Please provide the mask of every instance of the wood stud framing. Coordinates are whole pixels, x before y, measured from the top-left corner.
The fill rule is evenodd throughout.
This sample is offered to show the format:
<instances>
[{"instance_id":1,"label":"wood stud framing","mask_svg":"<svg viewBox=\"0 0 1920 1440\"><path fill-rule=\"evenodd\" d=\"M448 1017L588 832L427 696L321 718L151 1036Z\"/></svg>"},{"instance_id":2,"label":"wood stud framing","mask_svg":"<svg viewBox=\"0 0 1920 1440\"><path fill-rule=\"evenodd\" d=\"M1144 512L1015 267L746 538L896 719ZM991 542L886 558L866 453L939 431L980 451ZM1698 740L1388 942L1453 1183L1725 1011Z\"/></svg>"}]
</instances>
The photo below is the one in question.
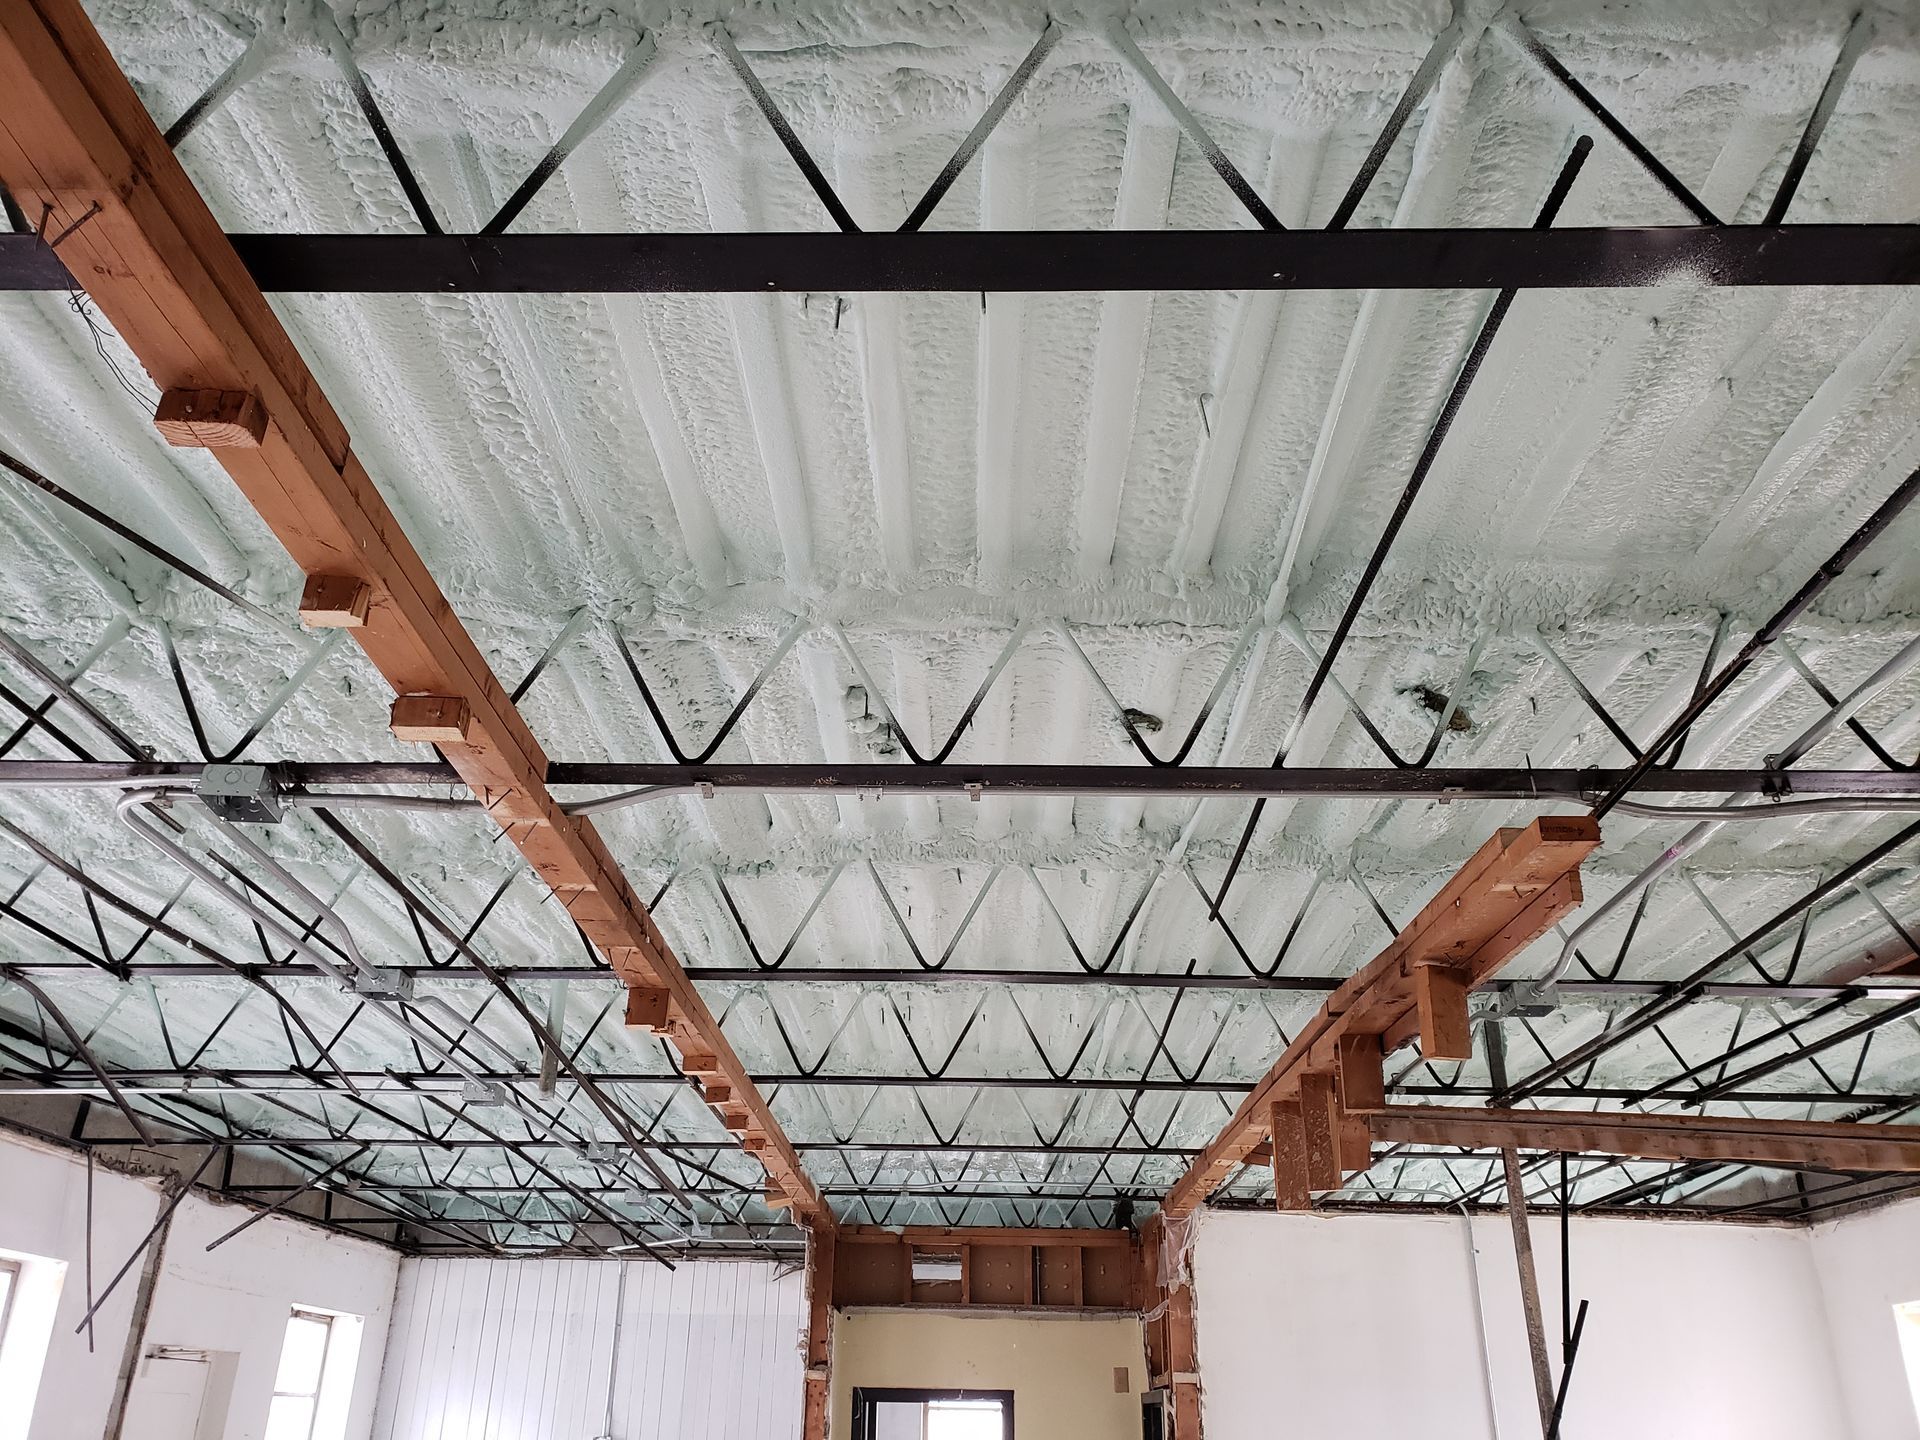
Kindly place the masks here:
<instances>
[{"instance_id":1,"label":"wood stud framing","mask_svg":"<svg viewBox=\"0 0 1920 1440\"><path fill-rule=\"evenodd\" d=\"M435 739L456 771L624 981L667 991L678 1035L695 1035L743 1113L741 1131L766 1140L756 1153L800 1220L829 1228L833 1218L707 1006L590 821L563 813L545 784L546 756L354 453L347 430L77 0L20 0L0 6L0 184L57 239L59 257L169 399L159 419L196 444L254 436L253 445L227 443L211 452L306 574L359 581L369 593L356 641L400 697L441 696L467 707L459 738ZM217 391L214 416L226 428L208 436L200 395Z\"/></svg>"},{"instance_id":2,"label":"wood stud framing","mask_svg":"<svg viewBox=\"0 0 1920 1440\"><path fill-rule=\"evenodd\" d=\"M1199 1440L1201 1433L1197 1342L1191 1286L1183 1281L1168 1288L1160 1284L1160 1256L1166 1239L1164 1221L1156 1214L1142 1228L1136 1291L1137 1303L1142 1312L1149 1388L1167 1391L1173 1414L1173 1433L1177 1440Z\"/></svg>"},{"instance_id":3,"label":"wood stud framing","mask_svg":"<svg viewBox=\"0 0 1920 1440\"><path fill-rule=\"evenodd\" d=\"M1003 1308L1058 1310L1125 1311L1137 1308L1138 1239L1123 1230L1023 1229L911 1227L899 1232L862 1226L841 1228L836 1238L833 1304L840 1307L909 1305L936 1308ZM912 1274L915 1255L954 1261L958 1274L951 1279L916 1280Z\"/></svg>"}]
</instances>

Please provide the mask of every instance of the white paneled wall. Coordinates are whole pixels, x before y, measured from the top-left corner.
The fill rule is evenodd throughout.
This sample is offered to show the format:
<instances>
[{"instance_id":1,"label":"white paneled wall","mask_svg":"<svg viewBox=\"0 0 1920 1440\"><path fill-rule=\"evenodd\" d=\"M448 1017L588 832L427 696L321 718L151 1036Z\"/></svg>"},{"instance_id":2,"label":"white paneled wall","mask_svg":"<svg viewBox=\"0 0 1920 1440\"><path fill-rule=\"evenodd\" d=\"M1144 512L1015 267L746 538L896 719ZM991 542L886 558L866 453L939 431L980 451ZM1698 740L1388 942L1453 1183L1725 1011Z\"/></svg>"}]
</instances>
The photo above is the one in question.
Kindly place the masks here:
<instances>
[{"instance_id":1,"label":"white paneled wall","mask_svg":"<svg viewBox=\"0 0 1920 1440\"><path fill-rule=\"evenodd\" d=\"M426 1259L402 1264L373 1440L681 1440L792 1440L799 1434L802 1386L800 1338L806 1312L802 1277L760 1263L683 1263L673 1270L647 1262Z\"/></svg>"}]
</instances>

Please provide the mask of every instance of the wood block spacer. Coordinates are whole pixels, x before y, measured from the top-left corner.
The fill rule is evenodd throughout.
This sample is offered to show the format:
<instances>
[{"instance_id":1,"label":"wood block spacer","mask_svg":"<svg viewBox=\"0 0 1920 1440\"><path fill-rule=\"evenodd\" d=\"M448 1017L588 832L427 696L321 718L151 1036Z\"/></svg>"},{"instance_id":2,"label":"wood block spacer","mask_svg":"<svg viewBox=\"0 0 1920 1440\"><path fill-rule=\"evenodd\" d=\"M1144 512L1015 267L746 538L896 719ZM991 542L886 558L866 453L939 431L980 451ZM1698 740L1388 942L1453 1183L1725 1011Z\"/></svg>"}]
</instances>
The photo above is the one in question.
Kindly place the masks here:
<instances>
[{"instance_id":1,"label":"wood block spacer","mask_svg":"<svg viewBox=\"0 0 1920 1440\"><path fill-rule=\"evenodd\" d=\"M313 575L307 578L299 604L299 617L302 624L312 628L360 628L365 626L371 599L371 588L365 581L349 576Z\"/></svg>"},{"instance_id":2,"label":"wood block spacer","mask_svg":"<svg viewBox=\"0 0 1920 1440\"><path fill-rule=\"evenodd\" d=\"M625 1015L625 1025L631 1028L658 1035L666 1030L669 998L666 989L656 987L630 986L627 991Z\"/></svg>"},{"instance_id":3,"label":"wood block spacer","mask_svg":"<svg viewBox=\"0 0 1920 1440\"><path fill-rule=\"evenodd\" d=\"M155 411L155 427L171 446L197 448L259 448L264 438L268 416L255 395L234 391L173 389L164 393Z\"/></svg>"},{"instance_id":4,"label":"wood block spacer","mask_svg":"<svg viewBox=\"0 0 1920 1440\"><path fill-rule=\"evenodd\" d=\"M414 694L396 697L390 715L390 728L396 739L407 742L428 743L465 743L469 737L471 718L467 702L461 697Z\"/></svg>"}]
</instances>

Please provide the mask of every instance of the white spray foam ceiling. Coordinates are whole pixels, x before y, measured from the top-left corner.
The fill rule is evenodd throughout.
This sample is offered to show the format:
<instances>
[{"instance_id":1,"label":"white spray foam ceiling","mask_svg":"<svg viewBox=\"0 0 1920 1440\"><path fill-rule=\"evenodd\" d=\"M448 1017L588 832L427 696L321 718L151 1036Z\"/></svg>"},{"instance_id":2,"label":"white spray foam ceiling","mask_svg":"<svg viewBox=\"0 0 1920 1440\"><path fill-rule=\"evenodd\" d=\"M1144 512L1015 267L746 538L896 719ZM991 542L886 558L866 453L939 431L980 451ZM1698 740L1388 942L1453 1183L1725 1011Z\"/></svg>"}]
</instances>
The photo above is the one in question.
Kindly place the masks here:
<instances>
[{"instance_id":1,"label":"white spray foam ceiling","mask_svg":"<svg viewBox=\"0 0 1920 1440\"><path fill-rule=\"evenodd\" d=\"M936 749L1011 643L955 760L1135 764L1115 702L1170 753L1232 667L1190 759L1229 766L1270 761L1491 298L1483 293L1193 291L1146 295L276 296L276 303L416 547L510 684L572 627L522 706L558 760L669 759L618 653L622 637L686 749L697 751L798 627L718 758L754 762L902 760L888 713L922 753ZM1728 655L1920 461L1920 314L1908 289L1523 292L1342 655L1338 679L1403 756L1437 738L1437 765L1617 765L1625 754L1553 658L1642 740L1686 702L1723 618ZM1269 804L1218 928L1206 917L1248 807L1180 799L760 797L668 797L602 817L603 831L690 967L994 969L1242 974L1343 976L1363 963L1493 829L1563 805L1299 800ZM648 31L660 49L644 79L515 223L519 231L822 230L830 221L702 30L720 17L863 226L896 225L1041 31L1043 8L775 4L716 15L501 1L339 7L339 28L446 229L477 230ZM288 622L270 625L8 478L0 627L51 668L86 666L81 694L161 758L198 759L161 643L170 634L216 751L247 730L316 643L289 622L300 576L214 465L155 440L138 365L56 296L4 298L0 441L33 466ZM971 1087L956 1080L1070 1073L1106 1081L1252 1081L1322 998L1302 990L1188 990L1139 988L885 983L714 983L713 1005L796 1142L1167 1148L1204 1144L1238 1096L1224 1091ZM169 124L251 43L256 66L179 153L229 231L408 233L418 224L336 65L317 5L143 1L88 6L157 120ZM1163 6L1130 21L1139 43L1286 224L1323 224L1449 12L1445 4ZM1670 7L1526 4L1525 20L1719 216L1762 216L1848 27L1850 6L1722 2ZM1085 14L1051 9L1064 36L929 224L940 229L1221 228L1250 220ZM1458 52L1371 184L1355 226L1527 225L1577 134L1598 136L1560 224L1680 224L1689 217L1474 5ZM1676 978L1902 827L1900 815L1842 814L1730 826L1582 944L1597 969L1634 981ZM1915 636L1920 580L1908 516L1692 731L1686 765L1757 766L1826 709L1799 667L1842 696ZM1182 1157L818 1151L808 1167L857 1220L1103 1222L1121 1190L1149 1201L1185 1168ZM580 966L589 958L534 879L477 815L341 812L368 847L464 930L506 886L472 943L498 964ZM1914 221L1920 77L1912 19L1880 12L1791 212L1796 221ZM233 977L119 981L16 920L0 939L112 1063L170 1073L249 990ZM111 797L4 792L0 816L209 945L261 955L225 906L115 822ZM1753 957L1770 978L1846 978L1909 953L1888 921L1914 915L1915 847L1908 845ZM384 733L386 688L344 643L272 714L249 759L418 759ZM336 836L306 813L255 836L340 913L379 963L420 962L413 922ZM1830 1119L1915 1088L1916 1031L1895 1025L1761 1082L1786 1097L1747 1112ZM1603 1058L1584 1089L1634 1090L1799 1012L1773 1001L1705 1004ZM430 1101L221 1091L180 1100L275 1134L346 1122L366 1137L448 1122ZM555 1011L588 1071L670 1075L666 1052L619 1027L611 981L515 982L531 1008ZM257 990L195 1064L253 1075L287 1067L285 1027ZM1590 907L1652 861L1686 826L1613 814L1586 876ZM1598 1032L1620 1006L1587 996L1506 1035L1514 1073ZM1296 764L1382 765L1366 730L1329 694L1300 736ZM1920 682L1902 672L1856 718L1903 762L1920 746ZM630 1085L616 1092L666 1133L715 1142L719 1126L684 1088ZM426 1070L404 1037L358 1021L336 1056L348 1071ZM51 931L93 934L77 889L44 871L13 905ZM355 1006L326 980L273 980L327 1037ZM475 1146L450 1174L468 1185L540 1188L513 1156ZM1485 1166L1414 1162L1350 1186L1475 1184ZM540 1062L526 1026L496 999L479 1027L529 1071ZM35 1004L7 986L9 1067L34 1050ZM902 1076L944 1071L921 1088L795 1084L796 1073ZM1843 727L1801 763L1842 769L1876 762ZM1409 1072L1409 1086L1488 1085L1486 1060ZM563 1080L564 1124L603 1142L615 1134ZM470 1012L489 992L463 976L420 985ZM396 1149L367 1173L407 1187L428 1163ZM18 842L0 845L10 895L41 862ZM577 1184L647 1183L553 1152ZM116 753L67 706L51 714L90 753ZM422 1213L502 1219L422 1187ZM5 684L35 704L45 684L2 656ZM1763 1194L1782 1177L1720 1176L1720 1193ZM558 1194L521 1214L561 1225L577 1202ZM720 1148L712 1170L750 1184L758 1167ZM1548 936L1511 968L1541 972L1559 950ZM72 753L36 730L14 757ZM116 955L141 927L100 915ZM162 936L139 959L190 958ZM232 846L178 809L216 855Z\"/></svg>"}]
</instances>

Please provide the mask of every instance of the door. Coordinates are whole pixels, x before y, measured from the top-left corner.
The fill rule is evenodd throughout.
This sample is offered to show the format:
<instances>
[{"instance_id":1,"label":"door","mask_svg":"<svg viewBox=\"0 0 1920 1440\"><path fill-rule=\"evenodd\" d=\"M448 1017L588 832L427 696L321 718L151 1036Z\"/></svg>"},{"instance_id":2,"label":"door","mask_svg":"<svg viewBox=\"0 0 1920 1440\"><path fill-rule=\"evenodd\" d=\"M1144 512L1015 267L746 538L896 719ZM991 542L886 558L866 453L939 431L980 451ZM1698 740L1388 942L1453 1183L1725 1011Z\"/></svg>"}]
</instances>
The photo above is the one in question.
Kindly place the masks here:
<instances>
[{"instance_id":1,"label":"door","mask_svg":"<svg viewBox=\"0 0 1920 1440\"><path fill-rule=\"evenodd\" d=\"M130 1390L122 1434L125 1440L198 1440L199 1423L210 1368L205 1359L197 1355L159 1353L147 1356Z\"/></svg>"}]
</instances>

